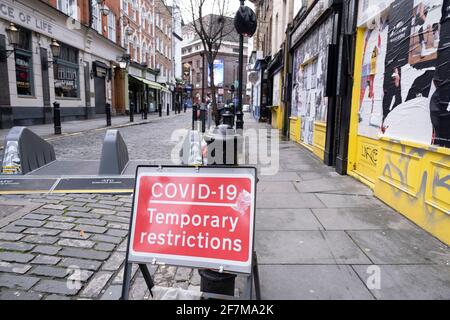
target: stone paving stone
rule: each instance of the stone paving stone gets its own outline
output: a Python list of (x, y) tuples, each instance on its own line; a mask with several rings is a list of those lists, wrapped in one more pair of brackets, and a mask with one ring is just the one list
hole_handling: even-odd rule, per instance
[(83, 240), (87, 240), (91, 235), (92, 234), (86, 233), (82, 233), (79, 231), (65, 231), (58, 235), (62, 238), (65, 238)]
[(100, 204), (114, 206), (120, 206), (124, 205), (124, 204), (118, 201), (114, 200), (100, 200), (98, 203)]
[(116, 246), (116, 245), (108, 243), (98, 243), (95, 245), (95, 249), (98, 250), (102, 251), (106, 251), (110, 252), (113, 251)]
[(38, 228), (30, 228), (26, 230), (22, 233), (29, 234), (43, 236), (55, 236), (62, 232), (61, 231), (61, 230), (54, 229)]
[(87, 282), (94, 273), (93, 271), (81, 270), (71, 270), (73, 271), (71, 275), (67, 278), (68, 280), (84, 282)]
[(37, 293), (33, 292), (29, 292), (13, 290), (7, 290), (9, 291), (4, 291), (0, 292), (0, 301), (18, 301), (16, 300), (28, 301), (41, 300), (43, 296), (42, 294)]
[(116, 214), (116, 211), (114, 210), (98, 209), (92, 209), (92, 211), (90, 211), (96, 215), (100, 216), (100, 215), (104, 216), (102, 215), (112, 215)]
[(98, 272), (90, 281), (86, 287), (83, 290), (80, 295), (82, 297), (92, 298), (96, 297), (100, 294), (107, 283), (110, 279), (112, 277), (113, 273), (107, 272)]
[(71, 211), (70, 211), (66, 213), (65, 216), (69, 217), (80, 218), (97, 219), (101, 217), (99, 214), (97, 214), (90, 212)]
[(54, 278), (65, 278), (67, 274), (67, 269), (53, 267), (47, 266), (37, 266), (29, 272), (30, 274), (38, 276), (42, 276)]
[(293, 182), (290, 181), (286, 182), (278, 182), (272, 181), (270, 182), (262, 182), (258, 183), (258, 187), (257, 188), (258, 192), (263, 193), (293, 193), (297, 192)]
[(22, 241), (31, 243), (40, 244), (44, 244), (51, 245), (57, 242), (58, 239), (54, 237), (41, 236), (35, 235), (29, 235), (22, 239)]
[(125, 240), (121, 242), (121, 243), (117, 249), (118, 252), (126, 252), (127, 250), (128, 243), (128, 239), (125, 239)]
[(0, 242), (0, 251), (3, 250), (9, 251), (26, 252), (32, 250), (34, 247), (35, 246), (30, 244), (19, 242)]
[(62, 300), (72, 300), (69, 297), (53, 294), (49, 295), (43, 300), (57, 301)]
[(31, 265), (19, 264), (0, 261), (0, 272), (10, 273), (23, 274), (24, 274), (29, 271), (32, 267)]
[(33, 249), (32, 253), (37, 253), (47, 255), (56, 255), (61, 249), (62, 248), (54, 246), (38, 245)]
[(99, 260), (103, 261), (107, 259), (109, 259), (108, 258), (110, 254), (106, 252), (98, 251), (90, 249), (84, 249), (68, 248), (64, 248), (60, 251), (59, 255), (66, 257), (80, 258), (82, 259)]
[(201, 280), (200, 274), (199, 273), (197, 269), (195, 269), (192, 274), (192, 276), (190, 280), (190, 284), (193, 286), (200, 286)]
[(92, 238), (92, 240), (100, 242), (103, 242), (117, 244), (121, 243), (122, 239), (121, 237), (108, 236), (104, 235), (94, 235)]
[(80, 248), (85, 248), (90, 249), (94, 247), (95, 243), (91, 241), (87, 240), (67, 239), (60, 239), (62, 240), (58, 241), (58, 245), (62, 246)]
[[(379, 268), (381, 279), (379, 289), (370, 290), (377, 299), (384, 300), (448, 300), (450, 293), (450, 266), (426, 265), (380, 265)], [(367, 269), (371, 266), (352, 266), (363, 281), (369, 282), (369, 278), (373, 273), (373, 269)]]
[(122, 293), (122, 286), (120, 285), (110, 285), (105, 292), (101, 297), (100, 300), (108, 300), (113, 301), (120, 300)]
[(294, 231), (323, 230), (322, 226), (313, 214), (311, 210), (307, 209), (259, 209), (257, 213), (256, 226), (256, 230), (273, 231), (281, 230)]
[(36, 214), (31, 213), (26, 215), (25, 214), (24, 219), (38, 220), (42, 221), (47, 219), (51, 216), (47, 215)]
[(118, 237), (122, 237), (122, 238), (127, 236), (128, 235), (128, 231), (123, 230), (111, 229), (107, 231), (106, 235), (108, 235)]
[(106, 261), (102, 267), (102, 270), (111, 271), (117, 271), (123, 263), (125, 259), (125, 254), (119, 252), (115, 252), (117, 253), (112, 254), (110, 258)]
[(115, 209), (115, 206), (108, 205), (96, 203), (89, 203), (85, 205), (87, 206), (86, 207), (94, 208), (98, 209), (102, 209), (113, 210)]
[(74, 258), (64, 258), (59, 264), (59, 266), (66, 267), (76, 266), (80, 269), (85, 270), (90, 270), (95, 271), (99, 269), (102, 263), (102, 262), (91, 260), (80, 259)]
[(103, 227), (107, 225), (107, 222), (103, 220), (97, 219), (90, 219), (84, 218), (80, 218), (76, 220), (76, 222), (77, 224), (88, 225), (98, 226)]
[(9, 225), (5, 227), (0, 229), (0, 233), (21, 233), (27, 228), (25, 227), (20, 227), (12, 225)]
[(54, 216), (50, 218), (49, 217), (48, 221), (56, 222), (60, 222), (71, 223), (75, 221), (77, 219), (73, 218), (64, 216)]
[(102, 218), (106, 221), (111, 222), (123, 223), (125, 224), (129, 223), (130, 219), (129, 218), (114, 216), (105, 216)]
[(35, 291), (53, 294), (63, 295), (70, 296), (75, 296), (81, 290), (77, 288), (72, 286), (69, 289), (68, 283), (67, 281), (49, 280), (41, 280), (34, 288)]
[(12, 262), (23, 263), (27, 263), (32, 260), (35, 256), (31, 254), (22, 253), (10, 252), (1, 252), (0, 250), (0, 261)]
[(278, 174), (271, 176), (264, 176), (262, 175), (259, 177), (261, 182), (269, 181), (273, 181), (273, 182), (277, 181), (281, 182), (292, 181), (300, 180), (300, 178), (296, 172), (279, 172)]
[(260, 231), (256, 233), (256, 250), (258, 254), (260, 264), (370, 264), (370, 261), (363, 252), (352, 240), (345, 232), (339, 231)]
[(184, 290), (188, 290), (190, 284), (188, 283), (190, 282), (176, 282), (175, 284), (174, 282), (173, 288), (179, 288)]
[(132, 300), (143, 300), (149, 291), (144, 279), (141, 275), (140, 277), (137, 277), (135, 281), (131, 286), (129, 295), (129, 299)]
[(87, 213), (91, 211), (93, 209), (91, 208), (79, 206), (72, 206), (66, 209), (68, 210), (66, 211), (70, 212)]
[(74, 229), (72, 228), (76, 226), (74, 225), (76, 224), (70, 223), (54, 222), (50, 222), (46, 224), (45, 227), (51, 229), (68, 230)]
[[(41, 208), (45, 209), (58, 210), (63, 210), (67, 208), (66, 206), (62, 205), (58, 205), (48, 204), (50, 205), (46, 205)], [(59, 200), (58, 198), (57, 200)], [(48, 200), (48, 197), (47, 198)]]
[(53, 266), (58, 264), (61, 260), (61, 258), (52, 256), (40, 255), (35, 258), (35, 259), (31, 261), (31, 264), (50, 265), (52, 265)]
[(385, 207), (387, 208), (376, 208), (372, 209), (360, 208), (343, 208), (321, 209), (313, 209), (314, 214), (325, 228), (327, 230), (371, 230), (392, 229), (394, 230), (407, 229), (411, 230), (416, 228), (412, 223), (402, 216), (392, 211), (392, 209)]
[(265, 194), (259, 196), (257, 206), (258, 209), (293, 209), (316, 208), (324, 208), (324, 206), (320, 200), (313, 194), (301, 194), (297, 193), (281, 194), (263, 193)]
[(106, 232), (107, 230), (108, 229), (104, 227), (85, 225), (79, 225), (75, 227), (74, 230), (87, 232), (89, 233), (102, 234)]
[(355, 299), (368, 300), (372, 300), (373, 298), (369, 291), (350, 266), (322, 265), (260, 265), (261, 291), (263, 300), (351, 300)]
[(8, 233), (0, 232), (0, 240), (11, 241), (16, 241), (21, 240), (24, 236), (25, 235), (14, 233)]
[(129, 220), (131, 213), (132, 212), (126, 211), (127, 212), (123, 211), (119, 211), (118, 213), (117, 211), (117, 216), (124, 217), (128, 218), (128, 222), (130, 219)]
[[(115, 277), (112, 282), (112, 284), (123, 284), (124, 274), (124, 267), (122, 267)], [(132, 268), (131, 277), (133, 279), (135, 275), (139, 268), (137, 264), (133, 264)], [(149, 266), (149, 271), (152, 276), (155, 274), (157, 267), (155, 266)]]
[(370, 196), (347, 195), (329, 194), (322, 194), (318, 193), (314, 194), (319, 198), (322, 203), (324, 203), (327, 208), (358, 208), (356, 207), (363, 208), (374, 208), (384, 206), (382, 202)]
[(129, 230), (129, 226), (128, 224), (114, 223), (109, 223), (107, 226), (108, 229), (114, 229), (125, 230)]
[(0, 287), (4, 287), (12, 289), (30, 290), (40, 279), (36, 277), (25, 276), (23, 275), (4, 274), (0, 274)]
[(348, 234), (365, 253), (370, 258), (374, 264), (437, 264), (450, 265), (450, 250), (444, 245), (436, 239), (424, 231), (420, 230), (373, 230), (371, 231), (349, 231)]
[(58, 204), (62, 201), (58, 200), (53, 200), (41, 198), (37, 198), (32, 201), (36, 203), (49, 204)]
[(191, 268), (187, 268), (179, 267), (176, 272), (174, 279), (174, 280), (179, 282), (182, 281), (189, 281), (191, 277), (192, 271), (192, 269)]
[(63, 215), (65, 211), (64, 210), (60, 210), (46, 209), (40, 208), (42, 209), (38, 209), (32, 212), (35, 214), (48, 215)]

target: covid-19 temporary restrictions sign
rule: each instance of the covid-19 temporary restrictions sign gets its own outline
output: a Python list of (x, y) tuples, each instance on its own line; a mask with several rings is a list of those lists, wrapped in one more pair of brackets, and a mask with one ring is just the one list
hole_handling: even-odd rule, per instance
[(253, 241), (255, 213), (256, 168), (188, 167), (139, 167), (137, 171), (136, 184), (128, 258), (129, 262), (140, 263), (164, 263), (170, 265), (204, 268), (221, 269), (225, 271), (250, 274), (252, 265)]

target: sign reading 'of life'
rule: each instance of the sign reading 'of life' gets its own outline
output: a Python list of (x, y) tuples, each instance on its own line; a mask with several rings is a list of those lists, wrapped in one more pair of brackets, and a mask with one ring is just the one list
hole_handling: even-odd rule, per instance
[(137, 173), (135, 198), (134, 202), (128, 258), (129, 262), (142, 263), (161, 263), (171, 265), (213, 269), (246, 274), (251, 274), (254, 240), (256, 168), (182, 167), (139, 167)]

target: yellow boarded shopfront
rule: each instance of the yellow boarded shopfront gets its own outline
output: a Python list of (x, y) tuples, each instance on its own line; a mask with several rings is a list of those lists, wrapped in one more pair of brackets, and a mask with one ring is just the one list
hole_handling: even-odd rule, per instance
[(450, 0), (421, 1), (407, 0), (395, 0), (383, 5), (375, 4), (360, 8), (358, 25), (351, 123), (350, 130), (349, 163), (349, 174), (365, 183), (373, 189), (377, 197), (444, 242), (450, 245), (450, 106), (449, 102), (450, 88), (450, 68), (448, 63), (450, 56)]

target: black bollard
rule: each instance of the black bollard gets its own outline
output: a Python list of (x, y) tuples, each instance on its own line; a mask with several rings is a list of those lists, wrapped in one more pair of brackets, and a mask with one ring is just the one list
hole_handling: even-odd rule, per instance
[(234, 115), (232, 111), (232, 109), (233, 105), (228, 105), (224, 108), (225, 110), (222, 115), (223, 123), (223, 124), (228, 126), (232, 129), (234, 126)]
[(243, 130), (244, 126), (244, 113), (242, 111), (242, 105), (238, 105), (237, 111), (236, 114), (236, 130)]
[(187, 111), (187, 103), (184, 103), (184, 113), (188, 112)]
[[(225, 165), (234, 166), (238, 166), (238, 136), (232, 128), (226, 123), (215, 128), (213, 132), (210, 132), (205, 135), (205, 140), (208, 145), (208, 166)], [(199, 272), (201, 279), (201, 292), (223, 295), (234, 296), (236, 275), (218, 272), (213, 270), (205, 269), (201, 269)], [(227, 117), (227, 113), (233, 117), (232, 113), (227, 109), (224, 114), (224, 121), (230, 121), (230, 116)], [(234, 153), (232, 154), (227, 154), (227, 151)], [(223, 154), (216, 154), (217, 151)], [(219, 148), (219, 150), (215, 150), (214, 148)]]
[(56, 102), (54, 102), (54, 129), (55, 135), (60, 135), (62, 134), (61, 125), (61, 113), (60, 104)]
[(205, 133), (206, 131), (206, 114), (207, 116), (206, 106), (203, 105), (200, 110), (201, 124), (202, 129), (202, 133)]
[(134, 122), (134, 103), (132, 102), (130, 102), (130, 109), (129, 107), (130, 111), (129, 109), (130, 115), (130, 122)]
[(106, 126), (109, 127), (112, 125), (111, 120), (111, 106), (108, 102), (105, 107), (106, 115)]
[(162, 117), (162, 104), (159, 104), (158, 107), (159, 117)]
[(148, 120), (148, 110), (147, 105), (145, 105), (144, 114), (144, 120)]
[(170, 105), (168, 102), (167, 107), (167, 116), (170, 116)]
[(192, 108), (193, 112), (192, 123), (192, 130), (195, 130), (195, 124), (197, 121), (197, 105), (193, 105)]

